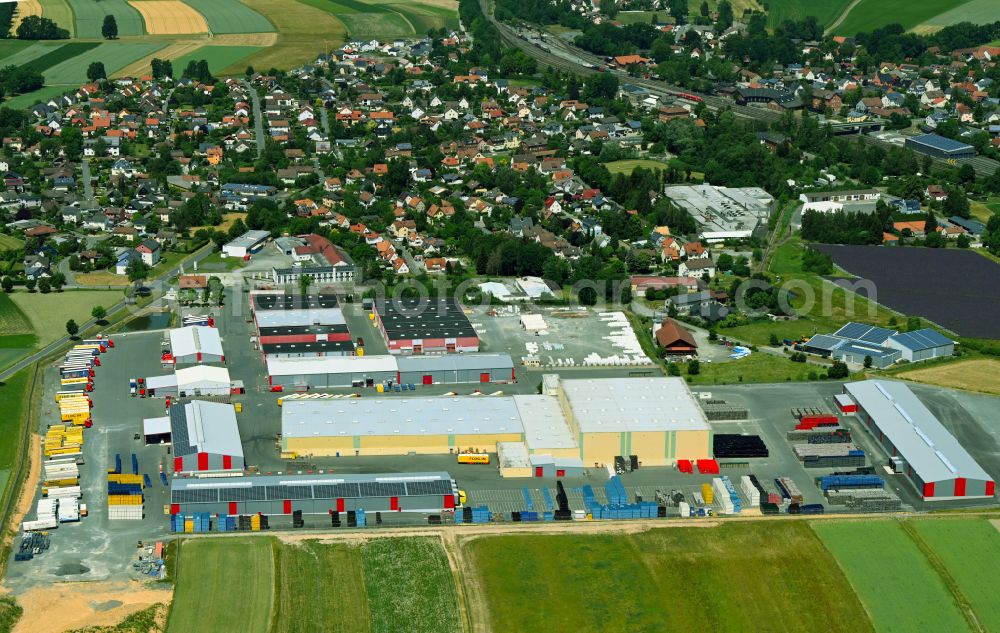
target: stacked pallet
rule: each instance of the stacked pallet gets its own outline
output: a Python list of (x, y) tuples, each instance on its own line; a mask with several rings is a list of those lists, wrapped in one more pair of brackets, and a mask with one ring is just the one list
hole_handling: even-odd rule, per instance
[(832, 505), (844, 506), (854, 512), (892, 512), (901, 510), (901, 501), (895, 494), (888, 490), (873, 488), (857, 488), (840, 490), (832, 489), (826, 491), (827, 500)]
[(800, 442), (814, 443), (843, 442), (850, 442), (850, 430), (838, 425), (836, 426), (824, 426), (813, 429), (800, 430), (796, 429), (787, 431), (786, 436), (789, 441), (793, 443)]
[(142, 475), (115, 473), (109, 473), (107, 482), (109, 519), (116, 520), (141, 520), (143, 516), (143, 492), (144, 484)]
[(758, 482), (755, 482), (755, 478), (751, 480), (751, 476), (744, 475), (740, 479), (741, 490), (751, 506), (759, 506), (762, 498), (760, 487)]
[(787, 477), (779, 477), (774, 480), (776, 485), (783, 500), (787, 500), (793, 503), (797, 503), (801, 504), (803, 501), (803, 496), (800, 490), (793, 480)]

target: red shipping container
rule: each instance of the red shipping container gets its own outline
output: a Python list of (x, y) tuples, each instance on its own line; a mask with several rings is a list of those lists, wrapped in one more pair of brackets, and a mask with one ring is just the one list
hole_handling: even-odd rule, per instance
[(180, 504), (179, 504), (173, 503), (175, 504), (171, 504), (170, 509), (171, 514), (179, 514), (180, 512)]
[(681, 473), (693, 474), (693, 463), (689, 460), (683, 459), (677, 461), (677, 465), (678, 469)]
[(291, 500), (284, 500), (283, 503), (283, 513), (286, 514), (291, 514), (292, 512), (292, 504)]
[(339, 512), (344, 512), (345, 510), (345, 500), (342, 498), (338, 498), (336, 501), (336, 510)]
[(719, 474), (719, 467), (717, 462), (713, 459), (704, 459), (700, 460), (697, 460), (697, 467), (700, 474)]
[(956, 478), (954, 488), (954, 496), (958, 497), (962, 497), (966, 496), (966, 478)]

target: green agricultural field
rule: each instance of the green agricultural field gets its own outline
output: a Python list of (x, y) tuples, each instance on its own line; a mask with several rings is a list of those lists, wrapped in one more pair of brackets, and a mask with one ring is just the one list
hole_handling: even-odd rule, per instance
[(987, 519), (966, 519), (918, 520), (910, 522), (920, 539), (926, 543), (945, 567), (948, 573), (957, 583), (959, 589), (966, 598), (974, 611), (977, 619), (988, 631), (1000, 631), (1000, 603), (996, 598), (995, 586), (997, 569), (1000, 569), (1000, 536), (996, 527)]
[(377, 13), (344, 13), (335, 15), (347, 26), (349, 37), (358, 38), (363, 40), (374, 39), (391, 40), (395, 38), (404, 38), (413, 36), (415, 31), (412, 25), (402, 16), (395, 12), (381, 12)]
[(891, 23), (898, 23), (908, 30), (928, 21), (942, 13), (964, 4), (963, 0), (922, 0), (918, 2), (911, 0), (862, 0), (849, 12), (841, 24), (834, 29), (834, 34), (852, 36), (860, 32), (867, 32)]
[(50, 50), (46, 53), (23, 65), (30, 67), (43, 73), (54, 66), (61, 63), (75, 58), (99, 46), (100, 42), (71, 42)]
[(310, 3), (291, 0), (243, 0), (244, 4), (267, 18), (278, 32), (277, 43), (261, 51), (236, 67), (227, 68), (223, 73), (242, 74), (247, 64), (262, 69), (273, 68), (287, 69), (315, 59), (316, 54), (342, 44), (346, 37), (346, 27), (327, 11), (318, 9)]
[[(691, 377), (692, 384), (770, 383), (808, 380), (809, 372), (823, 373), (825, 368), (817, 364), (792, 362), (788, 357), (764, 352), (756, 352), (745, 358), (708, 363), (701, 361), (699, 374)], [(686, 364), (681, 363), (680, 367), (683, 375), (687, 376)], [(724, 334), (728, 336), (732, 330), (725, 330)]]
[(29, 293), (23, 289), (10, 294), (8, 299), (13, 301), (23, 314), (30, 315), (30, 320), (39, 339), (39, 346), (44, 346), (66, 335), (65, 324), (71, 317), (80, 325), (91, 318), (91, 311), (95, 306), (100, 305), (108, 309), (122, 300), (124, 296), (121, 290), (71, 290), (60, 293)]
[(4, 492), (10, 475), (10, 471), (15, 462), (18, 443), (15, 439), (21, 431), (21, 424), (27, 412), (28, 400), (28, 388), (30, 384), (34, 368), (28, 367), (15, 374), (8, 380), (0, 384), (0, 432), (5, 439), (0, 445), (0, 497)]
[(271, 624), (274, 586), (274, 565), (271, 539), (250, 537), (184, 540), (180, 546), (174, 595), (167, 623), (168, 633), (189, 633), (195, 631), (238, 631), (242, 633), (268, 633)]
[(204, 16), (209, 27), (213, 34), (274, 32), (274, 27), (264, 16), (248, 7), (238, 0), (183, 0), (189, 5), (193, 7)]
[(464, 630), (459, 615), (455, 584), (440, 540), (429, 538), (393, 538), (369, 541), (362, 547), (361, 556), (363, 564), (364, 584), (368, 599), (372, 633), (391, 633), (400, 630), (400, 624), (405, 622), (406, 633), (442, 633)]
[(31, 334), (33, 330), (31, 323), (17, 303), (12, 300), (12, 296), (5, 293), (0, 293), (0, 334), (4, 335), (19, 334)]
[(369, 631), (369, 617), (360, 547), (343, 544), (325, 544), (309, 541), (299, 545), (275, 544), (274, 553), (276, 569), (275, 582), (276, 591), (272, 633), (309, 633), (322, 628), (319, 623), (336, 623), (336, 631), (343, 633), (364, 633)]
[(443, 28), (453, 30), (459, 28), (459, 23), (456, 11), (434, 6), (418, 4), (388, 4), (385, 5), (405, 18), (413, 27), (417, 34), (424, 34), (433, 29)]
[(214, 46), (210, 45), (199, 48), (188, 54), (173, 60), (173, 67), (179, 71), (183, 70), (190, 61), (205, 59), (208, 63), (211, 72), (216, 73), (249, 57), (263, 48), (258, 46)]
[(68, 30), (71, 36), (76, 36), (76, 28), (73, 11), (70, 7), (66, 0), (39, 0), (42, 10), (43, 16), (56, 22), (59, 26)]
[(864, 522), (818, 522), (813, 525), (814, 530), (840, 564), (871, 616), (878, 631), (908, 633), (915, 631), (948, 631), (954, 633), (970, 630), (950, 591), (914, 542), (899, 524), (890, 520), (879, 521), (873, 520)]
[(63, 85), (46, 85), (38, 90), (6, 99), (2, 102), (4, 106), (16, 109), (23, 108), (29, 108), (38, 103), (46, 101), (51, 98), (61, 95), (69, 89), (69, 86)]
[(3, 66), (13, 65), (14, 66), (22, 66), (48, 54), (61, 47), (66, 45), (66, 41), (53, 41), (25, 42), (18, 40), (0, 40), (1, 44), (18, 43), (27, 43), (31, 45), (25, 47), (21, 47), (0, 61)]
[(128, 4), (127, 0), (68, 0), (70, 6), (75, 17), (76, 38), (102, 38), (101, 30), (105, 16), (110, 14), (115, 16), (118, 28), (119, 37), (144, 35), (145, 31), (142, 18), (138, 11)]
[(14, 39), (2, 39), (0, 42), (0, 60), (5, 65), (9, 65), (7, 59), (24, 50), (36, 46), (40, 46), (41, 43)]
[(669, 167), (665, 162), (649, 159), (628, 159), (605, 163), (604, 166), (613, 174), (623, 173), (624, 174), (631, 174), (636, 168), (641, 167), (648, 170), (665, 170)]
[(915, 28), (916, 31), (937, 30), (938, 28), (964, 22), (969, 22), (979, 24), (988, 24), (1000, 19), (1000, 4), (993, 0), (969, 0), (958, 4), (953, 9), (945, 11), (927, 20), (922, 24)]
[(652, 24), (655, 15), (656, 22), (673, 22), (668, 10), (661, 11), (627, 11), (619, 12), (615, 20), (623, 24)]
[[(471, 563), (466, 567), (477, 572), (494, 630), (507, 632), (562, 631), (597, 632), (615, 630), (643, 632), (696, 630), (713, 631), (871, 631), (861, 605), (835, 561), (805, 523), (797, 522), (727, 524), (713, 528), (667, 528), (626, 535), (530, 535), (477, 537), (463, 546)], [(642, 587), (641, 591), (626, 590), (623, 579), (628, 579), (627, 587)]]
[(0, 251), (20, 249), (24, 246), (24, 241), (14, 236), (4, 234), (0, 234)]
[(811, 15), (816, 17), (819, 24), (824, 27), (834, 22), (850, 4), (851, 0), (770, 0), (766, 2), (768, 9), (768, 25), (773, 28), (786, 20), (800, 20)]
[(167, 44), (165, 40), (157, 41), (125, 41), (107, 42), (52, 67), (44, 72), (46, 83), (52, 85), (61, 85), (78, 86), (87, 81), (86, 72), (90, 62), (100, 61), (104, 63), (106, 72), (109, 76), (117, 70), (149, 55), (161, 49)]

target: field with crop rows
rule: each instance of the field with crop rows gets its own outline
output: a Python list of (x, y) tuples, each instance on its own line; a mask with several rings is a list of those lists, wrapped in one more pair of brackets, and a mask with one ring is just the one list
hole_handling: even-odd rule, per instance
[(41, 45), (40, 43), (13, 39), (0, 39), (0, 61), (7, 65), (6, 60), (13, 57), (30, 48)]
[(210, 45), (201, 47), (174, 60), (173, 65), (176, 73), (182, 71), (191, 60), (207, 60), (211, 72), (216, 73), (249, 57), (263, 48), (258, 46), (215, 46)]
[(832, 23), (850, 4), (852, 0), (824, 0), (820, 2), (813, 0), (768, 0), (766, 4), (768, 8), (768, 22), (771, 27), (777, 26), (786, 20), (801, 20), (807, 16), (815, 16), (819, 25), (826, 26)]
[(452, 5), (447, 2), (417, 1), (410, 3), (403, 3), (393, 0), (382, 2), (375, 0), (301, 0), (305, 3), (329, 13), (346, 25), (349, 37), (363, 39), (378, 39), (382, 40), (411, 37), (438, 28), (457, 28), (457, 5)]
[(996, 598), (996, 575), (1000, 565), (1000, 535), (995, 525), (987, 519), (977, 518), (973, 519), (948, 519), (912, 521), (917, 534), (932, 550), (954, 580), (976, 614), (976, 618), (988, 631), (1000, 631), (1000, 602)]
[(76, 37), (98, 39), (102, 37), (101, 29), (106, 15), (114, 15), (117, 23), (119, 37), (144, 35), (143, 22), (139, 12), (129, 5), (126, 0), (68, 0), (75, 18)]
[(274, 586), (274, 564), (270, 538), (221, 538), (184, 541), (180, 548), (175, 591), (167, 624), (167, 632), (188, 633), (195, 631), (237, 631), (241, 633), (266, 633), (270, 627)]
[[(0, 60), (0, 65), (6, 66), (10, 65), (19, 66), (26, 64), (40, 57), (44, 56), (65, 45), (65, 41), (52, 41), (32, 42), (17, 40), (0, 40), (0, 46), (3, 51)], [(26, 46), (12, 47), (8, 49), (5, 44), (21, 44)]]
[(208, 33), (208, 26), (204, 17), (197, 11), (180, 0), (133, 0), (129, 4), (141, 14), (147, 33), (151, 35), (180, 35)]
[(371, 617), (371, 630), (375, 633), (387, 633), (399, 630), (399, 622), (406, 622), (407, 633), (443, 633), (463, 630), (459, 616), (455, 585), (443, 548), (438, 540), (429, 538), (410, 538), (406, 539), (379, 539), (368, 542), (361, 548), (365, 585)]
[(865, 605), (879, 631), (906, 633), (917, 631), (968, 631), (969, 627), (949, 590), (915, 543), (897, 522), (887, 520), (859, 522), (826, 522), (814, 524), (813, 528), (840, 564)]
[(73, 10), (70, 7), (67, 0), (39, 0), (39, 3), (42, 8), (42, 15), (56, 22), (59, 26), (68, 30), (71, 36), (76, 36), (76, 27)]
[(212, 33), (217, 34), (240, 33), (270, 32), (274, 31), (274, 26), (262, 15), (254, 11), (238, 0), (183, 0), (204, 16)]
[(275, 543), (276, 589), (273, 633), (309, 633), (318, 629), (317, 623), (337, 622), (336, 630), (343, 633), (363, 633), (369, 631), (369, 611), (365, 591), (360, 547), (346, 544), (320, 544), (311, 540), (296, 546)]
[(963, 22), (970, 22), (978, 24), (986, 24), (1000, 20), (1000, 4), (994, 0), (970, 0), (931, 18), (915, 27), (914, 31), (920, 33), (933, 32), (943, 27)]
[(73, 43), (63, 44), (57, 48), (51, 49), (44, 54), (22, 65), (33, 68), (43, 73), (54, 66), (83, 54), (99, 46), (100, 42), (71, 42)]
[(142, 42), (138, 41), (117, 41), (103, 43), (93, 49), (78, 55), (51, 68), (44, 72), (46, 83), (52, 85), (59, 85), (78, 86), (87, 81), (86, 74), (87, 68), (91, 62), (100, 61), (104, 63), (106, 72), (110, 75), (120, 68), (164, 48), (167, 42), (159, 41)]
[(861, 0), (834, 30), (835, 35), (853, 36), (859, 32), (868, 31), (892, 23), (899, 23), (906, 29), (911, 29), (925, 22), (932, 21), (934, 17), (965, 4), (965, 0), (921, 0), (917, 2), (910, 0)]
[[(463, 548), (481, 583), (494, 630), (527, 632), (550, 630), (597, 631), (617, 630), (640, 631), (722, 630), (851, 631), (871, 630), (860, 604), (834, 560), (805, 523), (732, 524), (710, 529), (667, 528), (626, 535), (483, 536), (467, 542)], [(614, 590), (627, 577), (629, 587), (642, 587), (641, 591)]]
[(277, 43), (236, 66), (228, 68), (225, 72), (241, 74), (248, 63), (259, 69), (279, 68), (288, 69), (314, 59), (318, 54), (343, 42), (346, 35), (346, 29), (342, 23), (327, 12), (297, 1), (277, 0), (244, 0), (245, 4), (268, 19), (278, 32)]
[(18, 306), (7, 293), (0, 293), (0, 335), (19, 334), (32, 333), (33, 329), (30, 322)]
[(955, 362), (897, 373), (897, 377), (924, 383), (947, 387), (1000, 395), (1000, 361), (993, 359), (976, 359)]

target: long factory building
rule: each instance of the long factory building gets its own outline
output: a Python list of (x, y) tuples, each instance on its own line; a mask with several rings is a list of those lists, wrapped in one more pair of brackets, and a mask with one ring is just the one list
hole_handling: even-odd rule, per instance
[(585, 465), (610, 463), (617, 455), (636, 455), (646, 465), (669, 465), (680, 459), (710, 459), (710, 426), (683, 378), (652, 378), (562, 379), (556, 375), (545, 375), (542, 395), (492, 396), (445, 396), (383, 399), (287, 400), (282, 407), (282, 450), (305, 456), (443, 454), (468, 451), (497, 452), (498, 444), (523, 443), (527, 454), (579, 460)]
[(447, 472), (428, 473), (348, 474), (328, 474), (245, 476), (211, 480), (175, 477), (171, 482), (170, 499), (170, 514), (190, 515), (197, 512), (227, 515), (252, 514), (289, 515), (297, 511), (307, 514), (323, 514), (361, 510), (368, 512), (410, 511), (415, 512), (436, 512), (457, 507), (458, 488)]
[(857, 404), (856, 415), (877, 440), (893, 462), (896, 470), (907, 476), (925, 501), (932, 501), (992, 497), (995, 492), (995, 482), (955, 438), (905, 384), (893, 381), (869, 380), (845, 384), (844, 390)]
[(492, 353), (472, 353), (474, 354), (401, 356), (388, 355), (344, 356), (266, 357), (269, 385), (291, 391), (319, 388), (369, 387), (384, 383), (421, 385), (513, 382), (516, 378), (513, 361), (508, 354)]
[(480, 347), (479, 337), (461, 305), (454, 299), (395, 298), (378, 303), (374, 308), (374, 315), (377, 327), (383, 336), (390, 354), (405, 354), (477, 352)]

